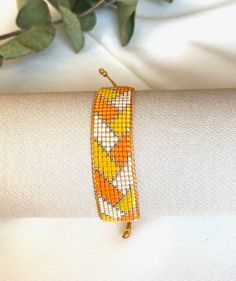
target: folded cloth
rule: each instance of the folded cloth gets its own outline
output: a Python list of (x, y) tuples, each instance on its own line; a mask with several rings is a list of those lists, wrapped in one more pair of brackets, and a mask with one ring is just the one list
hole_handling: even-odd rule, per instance
[[(194, 90), (190, 91), (137, 92), (134, 107), (134, 139), (138, 187), (139, 191), (141, 212), (144, 217), (163, 215), (236, 214), (235, 202), (236, 198), (235, 184), (236, 180), (236, 90)], [(97, 216), (92, 180), (90, 146), (90, 134), (91, 110), (94, 92), (64, 93), (9, 95), (0, 95), (0, 216), (14, 217), (19, 216), (69, 216), (88, 217)]]

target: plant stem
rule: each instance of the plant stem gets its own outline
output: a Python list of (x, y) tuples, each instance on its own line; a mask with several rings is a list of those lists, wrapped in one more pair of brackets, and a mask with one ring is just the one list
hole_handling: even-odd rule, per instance
[[(114, 3), (115, 2), (111, 0), (111, 1), (106, 2), (106, 0), (101, 0), (99, 1), (89, 9), (80, 14), (78, 14), (78, 17), (82, 17), (90, 14), (93, 13), (99, 8), (105, 4), (105, 6), (113, 5)], [(24, 31), (22, 30), (18, 30), (2, 35), (0, 35), (0, 41), (3, 40), (8, 39), (12, 37), (14, 37), (22, 33)], [(60, 19), (51, 23), (55, 26), (58, 25), (62, 23), (62, 20)]]
[(22, 33), (22, 31), (20, 30), (19, 30), (6, 34), (0, 36), (0, 40), (4, 40), (18, 35)]

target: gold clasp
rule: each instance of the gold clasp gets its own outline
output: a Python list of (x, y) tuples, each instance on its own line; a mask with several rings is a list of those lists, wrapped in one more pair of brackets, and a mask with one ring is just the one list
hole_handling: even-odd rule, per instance
[(102, 76), (107, 78), (111, 83), (112, 85), (116, 87), (117, 85), (109, 76), (106, 70), (102, 68), (101, 69), (100, 67), (99, 72)]
[(125, 230), (122, 236), (122, 238), (126, 239), (130, 237), (132, 233), (132, 222), (127, 222)]

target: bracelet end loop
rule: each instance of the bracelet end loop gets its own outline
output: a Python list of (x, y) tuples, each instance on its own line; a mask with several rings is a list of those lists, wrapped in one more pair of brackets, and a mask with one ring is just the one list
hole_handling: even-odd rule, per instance
[(108, 73), (105, 69), (101, 68), (99, 68), (99, 72), (102, 76), (107, 78), (111, 83), (115, 88), (117, 85), (110, 77), (108, 74)]
[(132, 233), (132, 223), (131, 222), (127, 222), (127, 224), (124, 232), (122, 236), (123, 239), (126, 239), (130, 237)]

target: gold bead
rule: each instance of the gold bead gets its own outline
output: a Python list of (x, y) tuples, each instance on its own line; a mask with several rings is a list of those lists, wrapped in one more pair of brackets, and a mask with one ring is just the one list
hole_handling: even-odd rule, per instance
[(100, 67), (99, 72), (100, 74), (105, 77), (107, 76), (107, 71), (105, 69), (101, 68)]

